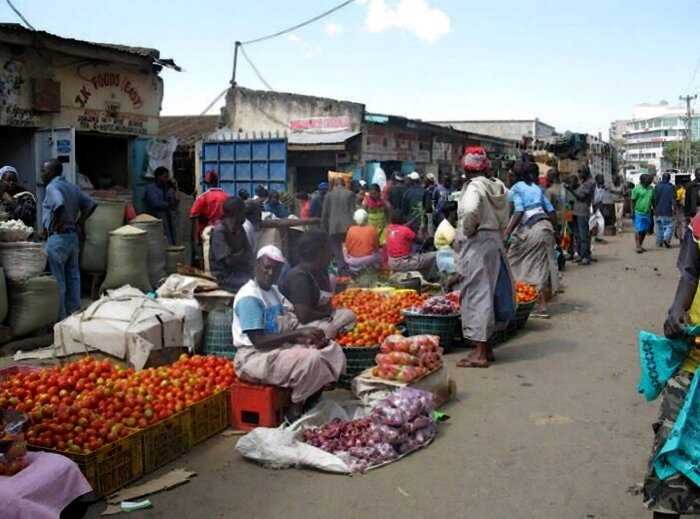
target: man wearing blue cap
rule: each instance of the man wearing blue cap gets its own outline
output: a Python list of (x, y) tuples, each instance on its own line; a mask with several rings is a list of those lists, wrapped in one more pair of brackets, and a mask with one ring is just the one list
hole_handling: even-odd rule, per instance
[(318, 185), (318, 189), (312, 196), (310, 202), (309, 216), (313, 218), (320, 218), (322, 215), (323, 203), (326, 195), (328, 191), (329, 185), (327, 182), (322, 182)]

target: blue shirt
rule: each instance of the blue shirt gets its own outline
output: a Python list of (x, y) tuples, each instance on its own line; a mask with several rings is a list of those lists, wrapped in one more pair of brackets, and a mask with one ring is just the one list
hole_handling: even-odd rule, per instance
[(654, 212), (655, 216), (669, 217), (673, 215), (673, 207), (675, 196), (675, 190), (673, 185), (669, 182), (662, 181), (655, 187), (654, 200)]
[(513, 203), (515, 212), (522, 212), (537, 208), (542, 208), (547, 214), (555, 211), (553, 206), (540, 187), (535, 184), (528, 184), (522, 181), (518, 181), (511, 188), (508, 196), (509, 200)]
[(263, 211), (269, 212), (273, 214), (278, 218), (287, 218), (289, 215), (289, 211), (286, 206), (279, 202), (274, 203), (266, 202), (263, 206)]
[(53, 231), (55, 212), (62, 207), (64, 208), (64, 231), (75, 231), (78, 217), (80, 213), (85, 213), (94, 207), (95, 203), (91, 198), (82, 192), (78, 186), (68, 181), (62, 176), (58, 176), (51, 180), (47, 186), (44, 199), (42, 203), (42, 227), (49, 232)]

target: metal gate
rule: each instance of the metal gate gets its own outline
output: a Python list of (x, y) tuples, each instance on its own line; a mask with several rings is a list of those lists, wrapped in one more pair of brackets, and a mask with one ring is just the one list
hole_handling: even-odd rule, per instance
[(269, 190), (278, 191), (286, 191), (287, 185), (287, 139), (257, 139), (250, 140), (206, 141), (202, 142), (202, 182), (207, 172), (213, 171), (218, 174), (221, 187), (230, 195), (236, 195), (242, 188), (253, 196), (256, 185), (262, 185)]

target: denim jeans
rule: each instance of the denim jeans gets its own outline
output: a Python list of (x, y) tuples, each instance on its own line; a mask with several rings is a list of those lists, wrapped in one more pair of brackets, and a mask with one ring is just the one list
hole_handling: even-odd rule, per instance
[(50, 235), (46, 243), (45, 250), (48, 256), (48, 261), (51, 272), (57, 281), (59, 289), (60, 305), (59, 319), (63, 319), (68, 315), (80, 309), (80, 297), (81, 293), (79, 259), (79, 242), (78, 235), (74, 232)]
[(669, 216), (658, 216), (655, 218), (656, 228), (656, 245), (661, 246), (665, 242), (670, 242), (672, 238), (673, 234), (674, 225), (673, 217)]
[(574, 228), (576, 240), (577, 251), (581, 260), (587, 259), (591, 260), (590, 232), (589, 225), (589, 216), (583, 216), (575, 215), (575, 224)]

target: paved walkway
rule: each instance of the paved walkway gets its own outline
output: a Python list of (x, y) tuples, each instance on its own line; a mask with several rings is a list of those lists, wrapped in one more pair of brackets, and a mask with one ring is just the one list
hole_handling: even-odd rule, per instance
[[(218, 437), (205, 443), (168, 468), (183, 466), (200, 474), (192, 482), (172, 491), (151, 497), (154, 509), (137, 514), (145, 518), (302, 518), (306, 519), (467, 517), (472, 518), (630, 518), (651, 517), (642, 508), (641, 497), (629, 495), (628, 488), (641, 481), (652, 438), (650, 426), (659, 403), (647, 404), (635, 391), (638, 374), (636, 336), (640, 328), (659, 331), (674, 292), (677, 275), (674, 265), (677, 250), (651, 250), (645, 255), (634, 254), (632, 234), (625, 234), (595, 248), (599, 261), (591, 267), (571, 266), (565, 276), (566, 292), (553, 307), (553, 319), (528, 322), (527, 331), (496, 351), (498, 363), (488, 370), (461, 370), (454, 367), (460, 354), (449, 355), (447, 362), (459, 388), (458, 399), (446, 408), (451, 417), (432, 446), (392, 465), (358, 477), (333, 476), (306, 470), (267, 470), (242, 459), (233, 449), (235, 438)], [(98, 517), (102, 504), (92, 507), (88, 517)]]

